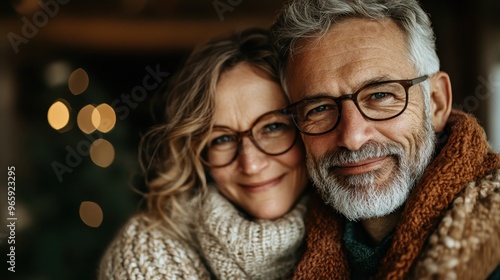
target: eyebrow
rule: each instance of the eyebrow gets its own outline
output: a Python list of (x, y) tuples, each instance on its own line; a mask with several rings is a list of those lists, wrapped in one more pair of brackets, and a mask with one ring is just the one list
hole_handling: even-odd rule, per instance
[[(360, 84), (355, 87), (356, 91), (369, 85), (381, 82), (390, 81), (394, 80), (396, 79), (388, 75), (379, 75), (381, 76), (376, 76), (371, 78), (367, 80), (362, 81)], [(332, 97), (332, 95), (325, 92), (317, 92), (319, 93), (309, 94), (304, 98), (301, 100), (308, 100), (317, 98), (328, 97)], [(355, 92), (350, 92), (352, 93), (344, 93), (347, 94), (351, 94)]]
[(367, 80), (363, 81), (360, 86), (357, 87), (359, 91), (359, 89), (369, 85), (381, 82), (390, 81), (392, 81), (396, 79), (388, 75), (380, 75), (382, 76), (377, 76)]
[[(278, 108), (268, 111), (258, 116), (251, 122), (252, 126), (256, 124), (257, 120), (261, 118), (263, 116), (272, 112), (278, 112), (284, 107), (278, 107)], [(237, 132), (239, 131), (235, 129), (226, 125), (215, 123), (213, 126), (213, 128), (225, 128), (230, 129)]]

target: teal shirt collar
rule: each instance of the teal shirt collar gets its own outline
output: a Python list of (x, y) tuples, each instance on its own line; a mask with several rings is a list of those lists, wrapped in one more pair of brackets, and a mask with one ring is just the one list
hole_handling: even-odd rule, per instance
[(371, 276), (375, 276), (378, 271), (378, 269), (380, 262), (390, 246), (394, 231), (392, 231), (377, 245), (373, 246), (369, 245), (370, 238), (367, 233), (359, 222), (347, 221), (343, 238), (344, 245), (346, 249), (351, 273), (351, 279), (367, 279)]

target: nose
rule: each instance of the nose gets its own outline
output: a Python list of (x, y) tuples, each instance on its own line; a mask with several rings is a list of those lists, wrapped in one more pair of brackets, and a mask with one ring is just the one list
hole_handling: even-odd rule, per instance
[(238, 163), (238, 167), (240, 171), (248, 175), (253, 175), (257, 174), (266, 168), (269, 164), (269, 156), (260, 151), (252, 142), (248, 137), (243, 137), (241, 145), (241, 150), (239, 154), (237, 159)]
[(352, 100), (344, 100), (342, 104), (342, 114), (340, 117), (340, 122), (338, 126), (334, 132), (337, 136), (337, 146), (344, 147), (352, 151), (358, 150), (363, 144), (370, 140), (373, 135), (373, 129), (372, 125), (369, 120), (365, 119)]

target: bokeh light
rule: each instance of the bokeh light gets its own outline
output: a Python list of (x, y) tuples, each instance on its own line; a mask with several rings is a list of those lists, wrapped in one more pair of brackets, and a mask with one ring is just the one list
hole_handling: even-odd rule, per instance
[(69, 63), (65, 61), (54, 61), (45, 67), (44, 72), (44, 79), (48, 86), (53, 87), (64, 85), (66, 85), (71, 74), (71, 67)]
[(97, 127), (96, 126), (95, 124), (99, 125), (100, 121), (100, 117), (98, 113), (97, 115), (93, 114), (96, 109), (94, 106), (89, 104), (89, 105), (84, 106), (79, 112), (77, 116), (77, 122), (78, 126), (83, 133), (89, 134), (95, 131)]
[(53, 103), (48, 110), (47, 117), (50, 126), (54, 129), (59, 131), (68, 125), (70, 118), (70, 110), (67, 105), (68, 103), (63, 100), (58, 100)]
[(92, 120), (94, 124), (98, 130), (104, 133), (106, 133), (113, 129), (116, 123), (116, 115), (114, 110), (110, 105), (103, 103), (96, 107), (96, 110), (93, 111), (92, 116)]
[(100, 126), (101, 121), (101, 117), (100, 112), (96, 109), (98, 108), (94, 107), (91, 113), (90, 119), (93, 127), (96, 129)]
[(92, 161), (98, 166), (105, 168), (111, 165), (114, 161), (115, 153), (113, 145), (108, 141), (104, 139), (96, 139), (92, 144), (90, 148), (90, 156)]
[(80, 68), (79, 68), (74, 71), (71, 74), (68, 80), (68, 87), (72, 94), (77, 95), (78, 95), (84, 92), (87, 88), (89, 84), (89, 79), (88, 75), (84, 69)]
[(100, 226), (103, 220), (103, 213), (101, 208), (97, 203), (89, 201), (83, 201), (80, 205), (79, 214), (81, 219), (87, 226), (96, 228)]

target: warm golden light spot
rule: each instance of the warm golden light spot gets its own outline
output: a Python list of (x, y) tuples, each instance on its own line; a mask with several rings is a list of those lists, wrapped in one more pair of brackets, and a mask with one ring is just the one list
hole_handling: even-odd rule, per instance
[(82, 108), (79, 112), (77, 116), (77, 122), (78, 126), (83, 133), (89, 134), (95, 131), (97, 127), (93, 124), (95, 123), (99, 124), (100, 120), (94, 120), (93, 117), (93, 112), (97, 110), (94, 106), (89, 104)]
[(114, 109), (109, 105), (104, 103), (96, 107), (96, 109), (93, 113), (92, 119), (95, 126), (94, 119), (94, 115), (99, 115), (99, 122), (96, 126), (98, 130), (104, 133), (106, 133), (113, 129), (115, 125), (116, 121), (116, 117)]
[(57, 101), (52, 104), (48, 110), (47, 117), (49, 123), (52, 128), (56, 130), (60, 130), (67, 126), (69, 122), (70, 118), (70, 112), (68, 107), (64, 102), (60, 101)]
[(94, 202), (89, 201), (85, 201), (80, 204), (79, 214), (81, 219), (87, 226), (96, 228), (100, 226), (102, 222), (103, 218), (103, 214), (102, 210), (98, 204)]
[(97, 106), (96, 108), (95, 106), (91, 114), (91, 121), (92, 125), (95, 129), (99, 129), (98, 128), (101, 122), (101, 116), (99, 110), (97, 110)]
[(108, 141), (104, 139), (96, 139), (92, 144), (90, 148), (90, 156), (92, 161), (98, 166), (105, 168), (111, 165), (114, 160), (115, 154), (114, 148), (112, 144)]
[(85, 70), (81, 68), (78, 69), (72, 72), (68, 80), (68, 87), (72, 94), (77, 95), (83, 93), (87, 88), (89, 84), (89, 78)]

